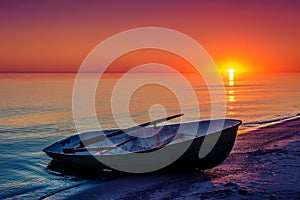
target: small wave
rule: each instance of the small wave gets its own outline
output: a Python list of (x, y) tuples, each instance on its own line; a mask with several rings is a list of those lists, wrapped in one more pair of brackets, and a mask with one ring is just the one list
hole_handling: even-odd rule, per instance
[(298, 114), (290, 116), (283, 117), (271, 119), (269, 120), (257, 121), (251, 122), (247, 122), (243, 124), (246, 127), (250, 127), (264, 125), (278, 122), (289, 119), (299, 116), (300, 116), (300, 113), (298, 113)]
[(54, 195), (61, 192), (74, 188), (82, 185), (87, 183), (87, 181), (83, 181), (85, 182), (82, 182), (78, 184), (67, 187), (57, 190), (54, 191), (48, 194), (47, 194), (40, 198), (41, 199), (45, 199)]
[[(0, 195), (0, 199), (5, 199), (9, 198), (16, 199), (21, 198), (23, 195), (24, 199), (26, 196), (30, 196), (30, 194), (34, 193), (36, 191), (41, 189), (45, 189), (47, 187), (43, 186), (30, 186), (26, 187), (17, 189), (15, 189), (13, 191), (5, 193), (2, 195)], [(32, 196), (31, 197), (32, 199)]]
[(55, 112), (62, 111), (62, 108), (52, 107), (33, 106), (29, 107), (1, 107), (0, 110), (0, 119), (2, 119), (12, 117), (23, 116), (27, 116), (42, 113), (51, 113)]

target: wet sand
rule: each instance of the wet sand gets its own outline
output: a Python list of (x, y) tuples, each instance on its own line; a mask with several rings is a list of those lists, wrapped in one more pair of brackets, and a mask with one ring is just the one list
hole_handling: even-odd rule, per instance
[(86, 184), (72, 188), (48, 197), (50, 199), (225, 199), (300, 199), (300, 116), (293, 119), (246, 132), (246, 133), (238, 135), (235, 145), (230, 155), (221, 165), (209, 170), (166, 173), (157, 173), (142, 175), (124, 175), (115, 177), (108, 180), (102, 180), (90, 181)]

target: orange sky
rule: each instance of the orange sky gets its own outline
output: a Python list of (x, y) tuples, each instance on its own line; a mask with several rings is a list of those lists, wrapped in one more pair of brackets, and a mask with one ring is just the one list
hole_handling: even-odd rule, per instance
[[(230, 65), (244, 71), (300, 71), (300, 11), (300, 1), (285, 0), (221, 1), (142, 1), (134, 0), (130, 1), (20, 1), (0, 1), (0, 45), (0, 72), (76, 72), (84, 58), (97, 44), (113, 34), (132, 28), (147, 26), (154, 26), (170, 28), (184, 33), (196, 39), (208, 52), (220, 68), (225, 68)], [(119, 62), (118, 68), (111, 71), (122, 71), (123, 64)]]

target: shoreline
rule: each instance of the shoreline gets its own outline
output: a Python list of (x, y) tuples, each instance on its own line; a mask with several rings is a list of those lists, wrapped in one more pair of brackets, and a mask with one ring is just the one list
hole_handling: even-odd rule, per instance
[(300, 113), (299, 113), (295, 115), (290, 115), (279, 119), (269, 120), (273, 122), (271, 122), (263, 123), (263, 124), (252, 127), (247, 128), (245, 129), (239, 130), (239, 134), (243, 134), (258, 130), (262, 128), (278, 124), (284, 123), (288, 121), (300, 118)]
[(296, 116), (292, 118), (260, 127), (254, 130), (249, 130), (238, 134), (235, 144), (231, 153), (223, 163), (215, 168), (203, 171), (193, 171), (168, 173), (138, 174), (120, 176), (109, 180), (102, 180), (90, 181), (86, 184), (63, 191), (50, 196), (47, 199), (116, 199), (120, 198), (125, 199), (135, 198), (140, 199), (161, 199), (165, 198), (172, 199), (191, 199), (208, 198), (221, 199), (226, 198), (231, 199), (242, 198), (246, 199), (269, 198), (295, 198), (300, 197), (300, 187), (298, 183), (300, 179), (300, 137), (300, 116)]

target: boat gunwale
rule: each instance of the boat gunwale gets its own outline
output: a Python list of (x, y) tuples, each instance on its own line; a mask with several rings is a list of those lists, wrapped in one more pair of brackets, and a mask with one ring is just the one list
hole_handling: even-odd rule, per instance
[[(80, 140), (80, 134), (89, 133), (93, 132), (92, 131), (90, 132), (84, 132), (75, 134), (68, 137), (60, 140), (54, 143), (43, 149), (43, 150), (46, 154), (51, 153), (49, 154), (61, 155), (69, 157), (89, 157), (94, 156), (92, 157), (97, 157), (102, 156), (100, 157), (115, 156), (120, 156), (134, 154), (143, 153), (141, 152), (156, 150), (160, 148), (152, 148), (148, 150), (144, 150), (133, 152), (128, 152), (120, 154), (110, 154), (94, 155), (89, 151), (88, 150), (89, 154), (71, 154), (62, 152), (52, 151), (47, 151), (47, 147), (48, 148), (69, 138), (78, 136)], [(178, 143), (170, 143), (165, 146), (165, 147), (169, 146), (176, 145), (183, 142), (192, 142), (197, 139), (199, 139), (208, 135), (217, 133), (221, 131), (221, 133), (233, 128), (240, 126), (242, 123), (242, 121), (241, 120), (231, 119), (216, 119), (212, 120), (194, 121), (185, 123), (177, 124), (169, 124), (162, 126), (156, 126), (158, 127), (171, 126), (185, 124), (198, 123), (203, 122), (216, 121), (220, 120), (229, 121), (233, 121), (237, 122), (237, 123), (224, 129), (223, 129), (213, 132), (203, 135), (201, 135), (192, 139), (185, 140)], [(104, 130), (100, 132), (108, 131), (111, 131), (111, 129), (109, 130)], [(117, 130), (122, 130), (120, 129), (114, 129)], [(145, 128), (149, 128), (147, 127), (142, 127)]]

